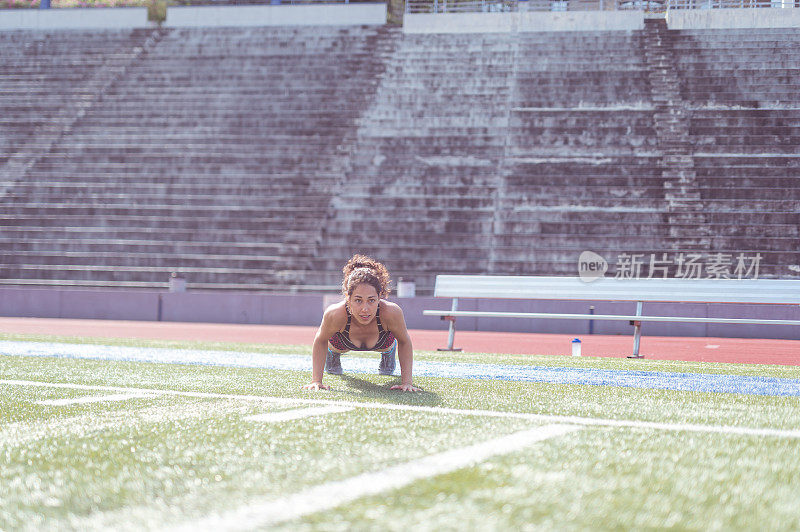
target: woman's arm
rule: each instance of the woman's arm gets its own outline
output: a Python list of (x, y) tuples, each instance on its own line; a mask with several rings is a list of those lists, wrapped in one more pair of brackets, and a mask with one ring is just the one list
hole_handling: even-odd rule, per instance
[(302, 387), (311, 390), (329, 389), (329, 386), (323, 384), (322, 382), (328, 346), (328, 339), (334, 334), (337, 329), (335, 322), (336, 305), (331, 305), (325, 312), (320, 326), (316, 334), (312, 347), (312, 382)]
[(413, 348), (411, 339), (408, 333), (402, 309), (397, 305), (386, 301), (387, 327), (395, 337), (397, 341), (397, 353), (401, 371), (401, 384), (392, 386), (391, 389), (396, 389), (404, 391), (422, 391), (413, 385)]

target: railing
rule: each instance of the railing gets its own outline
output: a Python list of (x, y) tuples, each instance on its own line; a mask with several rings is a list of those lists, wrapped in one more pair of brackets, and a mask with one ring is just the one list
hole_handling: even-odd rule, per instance
[(768, 8), (800, 7), (800, 0), (406, 0), (406, 13), (461, 13), (466, 12), (483, 13), (529, 11), (547, 11), (551, 12), (564, 11), (620, 11), (633, 10), (649, 12), (663, 12), (670, 9)]
[(290, 5), (313, 4), (337, 4), (360, 3), (372, 3), (377, 0), (171, 0), (170, 5), (187, 6), (213, 5), (218, 6), (247, 5)]
[(742, 8), (781, 8), (796, 7), (798, 4), (797, 0), (668, 0), (668, 9), (719, 9)]
[(557, 12), (562, 11), (594, 11), (617, 10), (646, 10), (665, 11), (665, 0), (406, 0), (406, 13), (438, 13), (481, 12), (485, 13), (500, 12), (535, 11)]
[[(0, 0), (0, 9), (37, 9), (60, 8), (96, 8), (119, 7), (147, 7), (154, 0)], [(256, 5), (289, 5), (312, 4), (337, 4), (360, 3), (373, 3), (379, 0), (169, 0), (165, 2), (170, 6), (204, 6), (208, 5), (221, 6)]]
[(406, 13), (449, 13), (472, 12), (513, 12), (517, 11), (518, 0), (406, 0)]

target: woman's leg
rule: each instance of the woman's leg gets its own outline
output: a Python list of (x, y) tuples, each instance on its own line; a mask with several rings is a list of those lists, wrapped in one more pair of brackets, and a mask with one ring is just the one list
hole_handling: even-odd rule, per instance
[(396, 356), (397, 340), (395, 340), (391, 347), (388, 350), (381, 352), (381, 360), (379, 366), (379, 374), (384, 375), (393, 375), (395, 370), (396, 362)]
[(341, 353), (333, 350), (329, 344), (328, 347), (328, 352), (326, 357), (325, 370), (326, 373), (336, 375), (341, 375), (343, 372), (341, 365), (340, 358)]

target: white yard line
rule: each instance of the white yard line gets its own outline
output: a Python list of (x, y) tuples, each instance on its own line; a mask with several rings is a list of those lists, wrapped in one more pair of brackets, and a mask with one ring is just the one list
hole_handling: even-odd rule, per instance
[(97, 396), (89, 396), (70, 398), (35, 401), (35, 404), (51, 406), (64, 406), (102, 402), (110, 402), (125, 401), (133, 399), (153, 397), (153, 394), (135, 393), (122, 393), (118, 394)]
[(91, 438), (106, 431), (117, 433), (124, 427), (136, 427), (162, 423), (167, 419), (171, 422), (194, 421), (201, 423), (212, 417), (229, 415), (238, 408), (243, 412), (251, 412), (251, 406), (242, 402), (212, 401), (189, 401), (178, 404), (144, 406), (133, 411), (128, 408), (99, 413), (87, 411), (81, 414), (64, 417), (60, 416), (36, 421), (16, 421), (0, 425), (0, 449), (21, 448), (43, 439), (56, 438), (74, 440), (84, 438)]
[(740, 427), (736, 426), (653, 422), (647, 421), (548, 415), (486, 410), (475, 410), (370, 402), (339, 401), (335, 400), (291, 398), (184, 391), (117, 387), (18, 380), (0, 380), (0, 384), (86, 390), (96, 390), (112, 392), (154, 394), (201, 398), (226, 399), (295, 406), (299, 404), (316, 405), (326, 405), (359, 408), (406, 411), (412, 411), (435, 414), (482, 416), (486, 417), (520, 419), (544, 423), (563, 423), (590, 426), (624, 427), (638, 429), (714, 433), (738, 435), (800, 439), (800, 429), (789, 430), (781, 429)]
[(354, 407), (340, 406), (321, 406), (315, 407), (305, 408), (259, 414), (244, 417), (243, 419), (249, 421), (270, 423), (290, 421), (311, 417), (347, 412), (354, 410)]
[(208, 516), (176, 527), (174, 531), (195, 532), (199, 530), (232, 531), (266, 528), (277, 524), (306, 516), (320, 511), (329, 510), (364, 497), (376, 495), (404, 487), (415, 482), (476, 465), (488, 459), (521, 450), (535, 443), (575, 431), (580, 427), (565, 425), (545, 425), (476, 444), (431, 455), (379, 471), (366, 473), (342, 480), (325, 483), (282, 498), (248, 504), (237, 509)]

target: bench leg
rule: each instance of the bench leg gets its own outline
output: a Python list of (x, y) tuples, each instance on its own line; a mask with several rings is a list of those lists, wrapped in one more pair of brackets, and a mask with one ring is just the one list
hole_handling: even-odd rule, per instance
[[(633, 353), (626, 358), (630, 358), (639, 359), (644, 358), (644, 356), (640, 354), (641, 325), (641, 321), (635, 321), (631, 322), (634, 326), (634, 338)], [(642, 302), (637, 302), (636, 316), (642, 316)]]
[[(455, 326), (456, 318), (453, 316), (443, 316), (442, 319), (446, 319), (449, 321), (448, 344), (447, 348), (438, 348), (437, 351), (461, 351), (461, 348), (454, 348), (454, 344)], [(458, 304), (458, 299), (454, 297), (452, 304), (451, 310), (456, 312)]]

